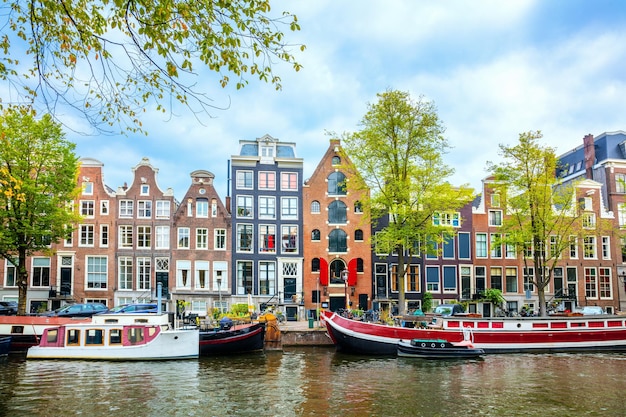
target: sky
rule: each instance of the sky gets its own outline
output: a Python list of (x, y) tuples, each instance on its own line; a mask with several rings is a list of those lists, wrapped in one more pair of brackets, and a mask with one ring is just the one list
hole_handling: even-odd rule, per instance
[(581, 145), (584, 135), (626, 130), (626, 2), (603, 0), (482, 0), (466, 1), (384, 0), (283, 0), (270, 3), (276, 15), (286, 10), (296, 14), (302, 30), (294, 33), (284, 28), (288, 43), (306, 45), (306, 51), (292, 50), (303, 69), (297, 73), (287, 64), (276, 64), (273, 69), (282, 79), (282, 91), (251, 78), (245, 89), (220, 88), (217, 75), (205, 71), (198, 79), (198, 87), (226, 110), (215, 110), (201, 121), (181, 109), (174, 117), (148, 111), (143, 122), (150, 135), (80, 136), (69, 132), (67, 138), (76, 143), (78, 156), (96, 158), (104, 164), (104, 181), (114, 189), (133, 180), (132, 169), (146, 156), (159, 171), (157, 178), (160, 189), (172, 188), (180, 201), (191, 183), (190, 172), (201, 169), (214, 173), (216, 190), (223, 199), (227, 194), (227, 161), (238, 152), (239, 140), (253, 140), (267, 134), (279, 140), (296, 143), (297, 156), (304, 159), (304, 180), (310, 176), (330, 144), (327, 132), (356, 132), (369, 104), (376, 102), (376, 94), (389, 89), (407, 91), (413, 96), (433, 101), (445, 127), (445, 136), (452, 147), (443, 160), (456, 171), (448, 180), (455, 185), (467, 184), (479, 192), (488, 161), (501, 162), (497, 144), (514, 145), (522, 132), (541, 130), (544, 144), (562, 153)]

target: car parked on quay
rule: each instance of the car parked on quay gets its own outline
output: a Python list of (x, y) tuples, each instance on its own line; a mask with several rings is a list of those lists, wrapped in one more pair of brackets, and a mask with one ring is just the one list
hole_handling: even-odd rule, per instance
[(0, 315), (16, 315), (17, 313), (18, 306), (17, 302), (13, 301), (0, 301)]
[(109, 310), (107, 313), (115, 314), (132, 313), (155, 313), (159, 310), (157, 304), (153, 303), (139, 303), (137, 304), (127, 304), (115, 307)]
[(53, 311), (46, 312), (41, 315), (45, 316), (72, 317), (91, 317), (96, 314), (102, 313), (108, 311), (108, 309), (104, 304), (100, 303), (82, 303), (78, 304), (70, 304)]

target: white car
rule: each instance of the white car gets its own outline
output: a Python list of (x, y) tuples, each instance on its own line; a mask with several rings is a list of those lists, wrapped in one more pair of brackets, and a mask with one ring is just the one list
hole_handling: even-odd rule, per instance
[(581, 313), (584, 315), (595, 315), (606, 314), (602, 307), (596, 306), (585, 306), (580, 309), (576, 310), (576, 311)]

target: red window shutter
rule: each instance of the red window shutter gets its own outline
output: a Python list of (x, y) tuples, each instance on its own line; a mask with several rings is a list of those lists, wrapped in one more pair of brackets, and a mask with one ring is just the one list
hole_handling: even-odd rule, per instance
[(329, 284), (329, 280), (328, 265), (327, 261), (323, 258), (320, 258), (320, 285), (323, 286), (328, 286)]
[(348, 286), (356, 286), (357, 282), (357, 258), (350, 260), (348, 264)]

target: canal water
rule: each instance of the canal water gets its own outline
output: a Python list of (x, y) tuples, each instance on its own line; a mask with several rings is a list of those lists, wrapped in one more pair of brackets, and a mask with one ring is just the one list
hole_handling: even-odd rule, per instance
[(626, 416), (626, 354), (595, 354), (489, 355), (479, 360), (431, 361), (403, 358), (383, 358), (356, 356), (338, 353), (332, 348), (294, 348), (281, 352), (269, 352), (250, 355), (182, 361), (152, 362), (27, 361), (21, 356), (0, 360), (0, 416), (133, 416), (395, 416)]

